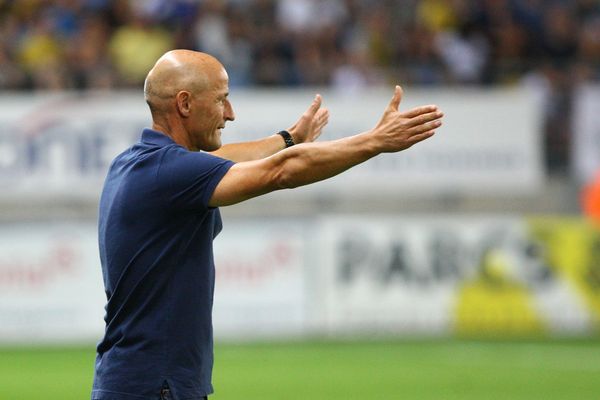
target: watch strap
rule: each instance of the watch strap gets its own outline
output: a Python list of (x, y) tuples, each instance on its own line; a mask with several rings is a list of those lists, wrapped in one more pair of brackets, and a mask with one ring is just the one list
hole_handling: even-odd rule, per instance
[(286, 148), (290, 147), (294, 145), (295, 145), (294, 141), (291, 135), (288, 131), (284, 130), (280, 131), (277, 134), (281, 135), (285, 142)]

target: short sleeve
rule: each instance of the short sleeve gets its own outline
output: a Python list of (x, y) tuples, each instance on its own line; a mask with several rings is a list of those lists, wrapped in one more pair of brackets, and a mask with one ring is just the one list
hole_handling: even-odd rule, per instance
[(168, 206), (188, 210), (200, 210), (209, 208), (208, 203), (217, 185), (234, 163), (207, 153), (189, 151), (179, 146), (168, 146), (164, 151), (157, 173), (157, 184), (161, 197), (166, 201)]

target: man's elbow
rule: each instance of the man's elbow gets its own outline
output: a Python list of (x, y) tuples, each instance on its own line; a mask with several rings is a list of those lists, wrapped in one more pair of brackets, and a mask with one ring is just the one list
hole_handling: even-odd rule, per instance
[(297, 180), (291, 172), (284, 169), (277, 172), (274, 179), (276, 190), (291, 189), (300, 186)]
[(285, 157), (280, 158), (272, 170), (273, 171), (272, 180), (274, 184), (275, 190), (292, 189), (306, 184), (308, 182), (303, 182), (306, 171), (304, 170), (302, 162), (298, 158), (293, 156), (297, 153), (288, 150)]

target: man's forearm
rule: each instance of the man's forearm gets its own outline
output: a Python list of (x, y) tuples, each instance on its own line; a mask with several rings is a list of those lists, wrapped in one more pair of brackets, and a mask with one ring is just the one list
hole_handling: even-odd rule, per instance
[(210, 154), (236, 162), (252, 161), (268, 157), (285, 148), (285, 143), (283, 139), (280, 135), (277, 134), (255, 141), (227, 144)]
[(307, 143), (292, 147), (273, 157), (279, 160), (277, 167), (280, 171), (279, 188), (292, 188), (320, 181), (334, 176), (379, 154), (380, 150), (375, 145), (376, 143), (368, 132), (333, 141)]
[(306, 143), (291, 147), (264, 159), (239, 163), (233, 166), (223, 178), (215, 190), (208, 205), (215, 207), (230, 205), (277, 190), (291, 188), (305, 185), (332, 177), (378, 154), (379, 150), (375, 146), (369, 134), (365, 133), (333, 141)]

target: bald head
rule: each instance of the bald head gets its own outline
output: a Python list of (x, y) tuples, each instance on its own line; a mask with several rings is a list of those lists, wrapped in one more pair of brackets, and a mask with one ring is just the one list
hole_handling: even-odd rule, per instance
[(183, 90), (200, 93), (211, 88), (216, 76), (224, 71), (223, 65), (215, 58), (209, 54), (188, 50), (172, 50), (160, 57), (147, 75), (144, 86), (144, 95), (154, 118), (162, 113), (169, 112), (169, 105), (178, 92)]
[(144, 88), (145, 98), (152, 114), (152, 128), (170, 137), (177, 143), (190, 150), (214, 151), (221, 146), (221, 132), (227, 121), (233, 121), (235, 117), (232, 106), (228, 99), (229, 92), (228, 77), (223, 65), (216, 59), (208, 54), (187, 50), (172, 50), (161, 56), (146, 77)]

